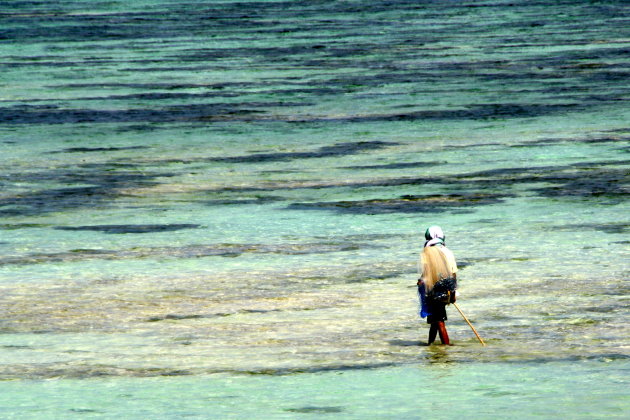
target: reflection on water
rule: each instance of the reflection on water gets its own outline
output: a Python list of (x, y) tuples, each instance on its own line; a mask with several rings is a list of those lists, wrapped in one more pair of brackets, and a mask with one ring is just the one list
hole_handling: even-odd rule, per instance
[(428, 346), (428, 350), (425, 355), (427, 362), (431, 364), (446, 364), (454, 362), (449, 355), (449, 348), (444, 346), (440, 346), (432, 345), (433, 346)]

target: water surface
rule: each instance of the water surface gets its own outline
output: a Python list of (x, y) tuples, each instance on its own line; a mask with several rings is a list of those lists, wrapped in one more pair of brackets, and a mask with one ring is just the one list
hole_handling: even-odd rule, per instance
[[(0, 108), (0, 365), (6, 417), (36, 418), (44, 406), (51, 417), (240, 416), (255, 413), (267, 416), (420, 417), (448, 405), (454, 414), (485, 418), (507, 412), (537, 417), (599, 418), (588, 406), (601, 407), (609, 418), (629, 413), (623, 373), (628, 371), (628, 138), (629, 14), (626, 2), (422, 2), (294, 1), (217, 2), (148, 0), (129, 2), (6, 2), (0, 11), (0, 65), (2, 69)], [(483, 349), (455, 309), (448, 310), (452, 348), (424, 347), (428, 327), (417, 315), (415, 263), (427, 225), (441, 224), (460, 265), (460, 305), (489, 345)], [(420, 405), (434, 384), (445, 400)], [(194, 395), (185, 400), (175, 391), (184, 386)]]

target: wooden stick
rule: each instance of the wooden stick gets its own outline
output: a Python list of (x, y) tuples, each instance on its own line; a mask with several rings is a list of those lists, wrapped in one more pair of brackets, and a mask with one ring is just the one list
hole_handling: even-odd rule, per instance
[(456, 303), (453, 303), (453, 304), (459, 312), (463, 318), (468, 324), (480, 342), (483, 346), (487, 346), (486, 345), (473, 326), (464, 314)]

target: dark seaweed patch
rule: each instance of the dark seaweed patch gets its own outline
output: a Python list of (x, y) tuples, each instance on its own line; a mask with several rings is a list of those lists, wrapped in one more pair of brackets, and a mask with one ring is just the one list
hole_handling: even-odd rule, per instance
[(348, 142), (336, 144), (329, 146), (324, 146), (314, 151), (308, 152), (261, 153), (239, 156), (209, 158), (205, 160), (209, 161), (235, 163), (249, 163), (272, 162), (285, 161), (297, 159), (318, 158), (342, 156), (350, 155), (372, 150), (376, 150), (387, 147), (396, 145), (399, 143), (376, 141), (361, 141), (357, 142)]
[(97, 101), (112, 100), (139, 100), (146, 101), (151, 100), (160, 101), (170, 99), (185, 99), (227, 97), (239, 97), (239, 92), (215, 92), (193, 93), (175, 93), (153, 92), (151, 93), (143, 93), (123, 95), (112, 95), (100, 97), (79, 98), (84, 101), (89, 100)]
[(224, 368), (192, 369), (188, 370), (180, 369), (150, 367), (144, 368), (132, 368), (113, 365), (106, 365), (102, 364), (94, 365), (84, 364), (80, 365), (60, 364), (38, 364), (35, 368), (31, 365), (14, 365), (0, 371), (0, 380), (18, 379), (69, 378), (81, 379), (107, 377), (148, 377), (171, 376), (183, 376), (195, 374), (201, 374), (226, 373), (238, 375), (269, 375), (274, 376), (326, 372), (376, 369), (400, 365), (398, 363), (384, 363), (338, 365), (332, 366), (277, 369), (267, 368), (256, 370), (244, 370)]
[(19, 106), (0, 108), (0, 119), (6, 124), (57, 124), (80, 123), (109, 123), (152, 122), (156, 123), (194, 121), (284, 121), (293, 123), (316, 122), (373, 122), (439, 120), (479, 120), (535, 117), (559, 113), (571, 112), (580, 109), (580, 105), (570, 103), (562, 104), (510, 104), (506, 103), (484, 104), (473, 104), (458, 109), (444, 110), (428, 110), (403, 113), (392, 113), (299, 118), (263, 115), (268, 107), (284, 107), (313, 105), (306, 102), (296, 103), (275, 102), (269, 103), (221, 104), (184, 104), (173, 107), (160, 109), (156, 108), (115, 110), (59, 109), (52, 107)]
[(5, 230), (13, 230), (22, 229), (39, 228), (47, 227), (50, 226), (45, 224), (25, 223), (17, 223), (15, 224), (0, 224), (0, 229)]
[(293, 413), (312, 414), (327, 414), (340, 413), (344, 411), (343, 407), (333, 406), (304, 406), (306, 407), (284, 409), (284, 411)]
[[(5, 178), (13, 183), (24, 182), (52, 182), (69, 185), (68, 187), (29, 192), (0, 199), (0, 216), (29, 216), (86, 207), (93, 207), (106, 204), (108, 200), (113, 200), (119, 196), (119, 191), (124, 189), (154, 186), (158, 184), (154, 179), (158, 177), (171, 177), (172, 173), (158, 173), (145, 171), (121, 170), (119, 168), (135, 168), (135, 165), (125, 164), (87, 164), (76, 167), (30, 173), (17, 173), (4, 176), (0, 175), (0, 179)], [(76, 183), (82, 186), (71, 186)]]
[(98, 152), (103, 152), (122, 151), (129, 150), (148, 149), (148, 146), (129, 146), (127, 147), (73, 147), (51, 152), (52, 153), (75, 153)]
[(384, 362), (378, 363), (365, 364), (344, 364), (328, 366), (316, 366), (301, 368), (289, 368), (267, 369), (251, 370), (245, 371), (233, 370), (227, 372), (234, 373), (243, 373), (251, 375), (269, 375), (273, 376), (288, 375), (307, 373), (314, 373), (343, 371), (366, 370), (378, 369), (396, 366), (400, 365), (400, 363), (390, 362)]
[[(323, 146), (312, 151), (283, 152), (263, 153), (255, 153), (247, 155), (220, 157), (205, 157), (182, 159), (162, 159), (158, 161), (152, 161), (152, 163), (181, 163), (185, 164), (196, 163), (207, 163), (211, 162), (230, 163), (236, 164), (241, 163), (259, 163), (289, 161), (299, 159), (308, 159), (332, 157), (338, 157), (366, 152), (400, 144), (393, 142), (371, 141), (360, 141), (358, 142), (348, 142), (340, 143), (329, 146)], [(289, 171), (279, 171), (267, 171), (264, 173), (286, 173)], [(231, 187), (226, 190), (232, 191), (235, 189)], [(250, 191), (258, 190), (255, 188)]]
[(420, 161), (418, 162), (405, 162), (385, 164), (369, 165), (364, 165), (346, 166), (341, 168), (348, 169), (400, 169), (422, 167), (430, 167), (445, 164), (448, 162), (440, 161)]
[(630, 165), (630, 160), (606, 160), (608, 161), (585, 162), (581, 162), (572, 164), (571, 166), (577, 168), (601, 168), (607, 166), (625, 166)]
[(158, 316), (147, 319), (147, 322), (157, 322), (167, 320), (193, 320), (198, 319), (209, 318), (217, 316), (225, 316), (226, 314), (201, 315), (198, 314), (186, 315), (170, 314), (165, 316), (159, 317)]
[(500, 203), (510, 195), (502, 194), (478, 193), (465, 193), (461, 194), (429, 195), (412, 196), (407, 195), (394, 199), (380, 199), (349, 201), (304, 203), (294, 203), (289, 205), (288, 209), (311, 210), (333, 210), (342, 213), (365, 214), (404, 213), (424, 213), (450, 211), (462, 212), (467, 207)]
[[(276, 85), (266, 82), (231, 82), (200, 84), (188, 83), (81, 83), (47, 86), (51, 89), (60, 88), (65, 89), (69, 88), (82, 89), (98, 89), (98, 90), (123, 88), (149, 91), (150, 92), (122, 95), (113, 95), (98, 97), (84, 97), (76, 99), (83, 101), (92, 100), (101, 102), (111, 100), (150, 100), (161, 101), (167, 99), (186, 99), (226, 97), (231, 98), (249, 94), (249, 89), (256, 89), (259, 93), (280, 97), (287, 95), (309, 94), (318, 96), (344, 93), (344, 89), (336, 87), (316, 86), (302, 82), (291, 82), (287, 80), (282, 85), (294, 86), (290, 88), (280, 88)], [(210, 90), (209, 92), (195, 93), (173, 92), (160, 92), (164, 90), (171, 91), (184, 89), (201, 89)], [(281, 104), (290, 105), (287, 101)], [(175, 69), (169, 67), (169, 72)]]
[[(345, 241), (365, 241), (370, 242), (382, 240), (396, 239), (400, 239), (402, 235), (394, 233), (376, 233), (372, 234), (357, 234), (345, 235), (340, 237), (336, 236), (334, 237)], [(318, 237), (317, 236), (314, 238), (325, 240), (330, 240), (331, 238), (326, 236)]]
[(630, 223), (619, 223), (597, 224), (591, 223), (593, 224), (574, 224), (558, 226), (557, 229), (560, 230), (578, 231), (581, 230), (594, 230), (601, 231), (606, 233), (615, 234), (620, 234), (627, 233), (630, 228)]
[(48, 190), (31, 193), (15, 197), (0, 199), (0, 215), (9, 216), (15, 216), (34, 215), (62, 210), (62, 209), (73, 208), (88, 206), (107, 197), (111, 196), (111, 190), (104, 191), (101, 187), (76, 187), (74, 188), (65, 188)]
[(104, 414), (104, 412), (102, 411), (92, 409), (76, 408), (75, 408), (67, 410), (73, 413), (82, 414)]
[(327, 287), (333, 284), (351, 284), (368, 283), (397, 278), (404, 275), (409, 275), (415, 273), (414, 269), (410, 270), (406, 269), (395, 270), (391, 269), (381, 270), (376, 270), (369, 268), (363, 268), (341, 273), (331, 276), (311, 276), (303, 278), (302, 280), (307, 281), (310, 286), (314, 288), (323, 287)]
[[(575, 138), (546, 138), (537, 140), (533, 140), (513, 145), (509, 145), (509, 147), (519, 148), (522, 147), (534, 147), (542, 145), (546, 145), (571, 142), (570, 143), (580, 142), (578, 143), (614, 143), (629, 142), (630, 137), (624, 136), (593, 136), (595, 137)], [(624, 132), (627, 130), (619, 130), (619, 132)]]
[[(432, 196), (407, 196), (394, 199), (383, 199), (329, 202), (300, 202), (289, 205), (288, 209), (319, 210), (334, 210), (338, 212), (350, 212), (375, 214), (397, 212), (431, 212), (448, 211), (467, 212), (466, 206), (493, 204), (514, 195), (505, 192), (515, 185), (534, 184), (529, 191), (544, 197), (600, 197), (607, 200), (611, 204), (621, 202), (628, 193), (628, 171), (614, 166), (627, 166), (628, 160), (610, 160), (604, 161), (580, 162), (576, 164), (538, 167), (523, 167), (501, 168), (458, 174), (430, 177), (379, 178), (349, 182), (327, 182), (310, 185), (284, 183), (239, 187), (218, 188), (210, 191), (220, 193), (233, 194), (302, 189), (363, 188), (409, 186), (415, 185), (441, 187), (445, 189), (444, 199), (440, 200)], [(549, 184), (541, 188), (540, 183)]]
[(463, 260), (461, 259), (457, 261), (457, 265), (460, 270), (470, 266), (474, 264), (471, 260)]
[(611, 137), (606, 136), (602, 137), (592, 137), (580, 140), (581, 142), (588, 143), (611, 143), (628, 142), (630, 139), (630, 137)]
[[(64, 174), (59, 174), (60, 177), (63, 177), (63, 180), (69, 182), (88, 182), (99, 183), (98, 181), (103, 178), (100, 176), (104, 173), (110, 177), (105, 179), (113, 179), (116, 183), (126, 180), (123, 178), (114, 178), (118, 175), (129, 175), (133, 178), (138, 175), (138, 165), (134, 163), (117, 161), (111, 161), (104, 163), (82, 163), (78, 165), (76, 170), (70, 171)], [(142, 170), (141, 172), (149, 179), (157, 177), (170, 177), (176, 175), (173, 173), (153, 173)], [(117, 170), (124, 169), (137, 170), (127, 172), (127, 173)], [(91, 174), (89, 171), (93, 171)]]
[(490, 146), (495, 148), (500, 147), (504, 147), (504, 144), (500, 143), (476, 143), (476, 144), (454, 145), (449, 145), (444, 147), (445, 150), (454, 149), (465, 149), (478, 148), (482, 148)]
[(88, 123), (134, 123), (151, 122), (157, 123), (189, 121), (214, 121), (247, 120), (257, 119), (250, 116), (267, 112), (256, 108), (296, 106), (309, 105), (304, 103), (271, 102), (269, 103), (226, 104), (185, 104), (164, 108), (156, 108), (112, 110), (80, 109), (63, 109), (52, 106), (38, 106), (26, 105), (0, 108), (0, 120), (5, 124), (55, 124)]
[(301, 183), (295, 184), (290, 183), (277, 185), (263, 186), (226, 187), (207, 190), (211, 192), (228, 193), (235, 193), (289, 190), (302, 189), (348, 188), (375, 187), (386, 187), (408, 185), (415, 185), (438, 184), (446, 183), (457, 184), (456, 180), (449, 181), (446, 177), (405, 177), (403, 178), (393, 178), (377, 179), (364, 181), (348, 182), (332, 183), (328, 182), (320, 184), (305, 186)]
[[(564, 174), (564, 179), (556, 185), (547, 187), (533, 189), (544, 197), (600, 197), (610, 199), (610, 204), (615, 204), (625, 200), (630, 191), (629, 187), (630, 183), (630, 175), (627, 169), (587, 169), (589, 168), (572, 173)], [(540, 178), (544, 180), (545, 176)]]
[(493, 104), (473, 104), (463, 108), (447, 110), (429, 110), (401, 113), (354, 115), (334, 117), (317, 117), (295, 120), (291, 122), (323, 122), (327, 121), (338, 122), (376, 122), (399, 121), (444, 120), (481, 120), (515, 118), (527, 118), (574, 111), (579, 109), (579, 105), (570, 103), (562, 104), (520, 104), (497, 103)]
[(535, 187), (530, 190), (544, 197), (558, 198), (563, 197), (600, 197), (608, 200), (611, 205), (621, 202), (628, 193), (629, 180), (630, 175), (626, 169), (610, 168), (610, 166), (626, 166), (627, 161), (597, 161), (595, 162), (581, 162), (572, 165), (524, 168), (504, 168), (459, 175), (452, 177), (479, 187), (500, 185), (504, 188), (512, 184), (547, 183), (552, 185), (541, 187)]
[(148, 224), (144, 225), (99, 225), (70, 227), (56, 227), (57, 230), (78, 231), (95, 231), (110, 234), (129, 234), (127, 233), (137, 234), (163, 232), (168, 232), (186, 229), (192, 229), (199, 228), (201, 225), (191, 224)]
[(234, 88), (239, 87), (250, 86), (250, 84), (243, 82), (207, 83), (209, 84), (199, 83), (178, 83), (162, 82), (140, 83), (117, 83), (99, 82), (97, 83), (71, 83), (60, 85), (47, 86), (47, 88), (54, 88), (56, 87), (65, 89), (70, 88), (93, 89), (115, 89), (120, 88), (131, 89), (154, 90), (171, 90), (192, 89), (201, 88), (222, 90), (229, 87)]
[[(584, 182), (585, 185), (610, 182), (613, 188), (618, 184), (622, 186), (626, 181), (628, 176), (626, 170), (613, 168), (605, 168), (609, 166), (623, 166), (629, 164), (628, 160), (612, 160), (608, 161), (581, 162), (569, 165), (548, 166), (540, 167), (526, 167), (500, 168), (463, 174), (454, 175), (445, 179), (448, 184), (448, 178), (465, 182), (480, 185), (495, 183), (500, 180), (502, 187), (510, 184), (546, 182), (559, 185), (551, 188), (562, 188), (571, 189), (574, 183)], [(533, 191), (544, 192), (546, 188), (537, 188)], [(580, 191), (576, 188), (575, 193)]]
[(618, 128), (614, 129), (606, 130), (603, 132), (612, 133), (622, 133), (626, 134), (630, 133), (630, 128)]
[(256, 314), (264, 314), (274, 312), (280, 312), (283, 310), (277, 309), (272, 309), (268, 310), (260, 309), (246, 309), (239, 311), (239, 313)]
[(85, 255), (106, 255), (111, 253), (115, 251), (105, 250), (94, 249), (84, 248), (79, 248), (77, 249), (72, 249), (68, 252), (73, 253)]
[[(548, 16), (565, 12), (566, 1), (555, 5), (527, 2), (515, 2), (508, 5), (517, 17), (496, 20), (496, 16), (463, 26), (451, 21), (451, 16), (471, 14), (470, 7), (486, 8), (477, 13), (489, 14), (489, 8), (501, 10), (507, 5), (494, 2), (479, 4), (449, 4), (448, 8), (437, 2), (418, 3), (408, 0), (384, 2), (263, 2), (200, 2), (195, 13), (190, 13), (191, 3), (164, 2), (149, 10), (115, 13), (103, 4), (94, 6), (95, 13), (83, 14), (75, 2), (53, 3), (30, 1), (12, 1), (0, 15), (8, 23), (0, 26), (0, 38), (9, 42), (46, 42), (48, 51), (43, 55), (11, 55), (4, 57), (2, 65), (9, 67), (36, 66), (89, 68), (123, 63), (119, 51), (140, 45), (144, 48), (160, 48), (163, 53), (126, 61), (132, 68), (117, 68), (121, 72), (138, 70), (166, 72), (184, 69), (201, 71), (208, 69), (226, 71), (237, 70), (243, 58), (264, 64), (266, 70), (305, 68), (332, 69), (329, 79), (311, 78), (301, 83), (314, 95), (313, 102), (323, 93), (353, 92), (387, 84), (406, 84), (400, 91), (420, 91), (435, 80), (450, 85), (461, 83), (463, 74), (472, 86), (482, 85), (503, 94), (505, 89), (494, 84), (507, 80), (516, 87), (526, 84), (521, 91), (540, 93), (541, 102), (551, 98), (545, 91), (584, 94), (579, 107), (595, 105), (592, 92), (604, 92), (628, 76), (627, 66), (622, 59), (628, 55), (628, 47), (614, 37), (625, 30), (626, 10), (621, 2), (609, 5), (582, 5), (571, 10), (571, 19), (549, 23)], [(183, 81), (136, 83), (80, 83), (73, 86), (88, 88), (127, 87), (146, 91), (125, 95), (114, 95), (103, 99), (143, 100), (184, 99), (217, 95), (213, 92), (151, 92), (155, 90), (214, 89), (227, 96), (240, 86), (273, 87), (263, 92), (284, 95), (283, 89), (290, 77), (276, 78), (268, 77), (253, 82), (189, 83)], [(509, 118), (564, 111), (569, 104), (554, 108), (539, 104), (537, 109), (519, 109), (462, 114), (393, 114), (382, 118), (414, 119), (431, 118)], [(501, 59), (477, 59), (444, 44), (454, 31), (473, 38), (483, 31), (485, 47), (481, 51), (505, 51)], [(180, 46), (183, 39), (190, 39), (191, 33), (216, 40), (218, 47)], [(55, 51), (63, 51), (63, 41), (73, 42), (73, 48), (89, 52), (74, 61)], [(584, 22), (588, 22), (589, 36), (573, 33)], [(606, 41), (583, 49), (585, 40), (594, 38)], [(248, 39), (270, 40), (257, 46), (242, 41)], [(398, 13), (401, 19), (384, 19), (383, 13)], [(278, 34), (288, 37), (286, 43), (276, 43)], [(124, 47), (102, 41), (119, 40)], [(230, 42), (234, 48), (223, 48), (222, 41)], [(567, 46), (561, 50), (545, 48), (558, 45)], [(347, 19), (359, 12), (363, 19)], [(507, 28), (523, 33), (507, 35)], [(423, 21), (421, 31), (417, 30), (418, 21)], [(337, 71), (349, 68), (363, 71)], [(627, 90), (615, 88), (621, 95)], [(249, 94), (245, 88), (238, 95)], [(58, 85), (65, 89), (72, 84)]]
[[(11, 256), (0, 256), (0, 266), (9, 265), (24, 265), (54, 262), (62, 262), (92, 260), (116, 260), (150, 258), (193, 258), (216, 257), (237, 257), (246, 253), (264, 254), (299, 255), (355, 251), (361, 248), (374, 248), (378, 245), (367, 243), (328, 242), (322, 243), (287, 244), (276, 245), (270, 244), (227, 244), (205, 245), (191, 245), (183, 247), (155, 247), (114, 250), (84, 249), (74, 249), (67, 252), (49, 253), (36, 253), (17, 257)], [(110, 228), (109, 224), (104, 228)], [(94, 227), (88, 227), (90, 231)]]
[(204, 201), (204, 204), (212, 206), (225, 205), (249, 205), (254, 204), (258, 205), (265, 204), (273, 202), (284, 201), (285, 198), (277, 196), (259, 196), (255, 197), (244, 198), (228, 199), (217, 199)]
[(476, 178), (513, 178), (518, 175), (533, 173), (542, 175), (546, 172), (555, 171), (562, 169), (568, 168), (568, 166), (561, 167), (557, 166), (547, 166), (543, 167), (522, 167), (500, 168), (493, 169), (457, 175), (452, 176), (455, 178), (467, 179)]
[[(145, 322), (177, 321), (205, 319), (226, 317), (238, 314), (263, 314), (273, 312), (282, 312), (282, 309), (272, 309), (268, 310), (258, 309), (244, 309), (229, 313), (222, 312), (207, 314), (170, 314), (163, 316), (156, 316), (148, 318)], [(307, 310), (311, 308), (303, 308), (303, 310)]]

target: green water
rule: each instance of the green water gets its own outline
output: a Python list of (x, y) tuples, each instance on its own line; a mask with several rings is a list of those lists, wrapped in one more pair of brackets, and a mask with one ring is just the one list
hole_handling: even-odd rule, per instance
[[(624, 418), (628, 416), (628, 226), (629, 68), (629, 9), (624, 1), (492, 2), (229, 1), (33, 2), (14, 0), (0, 7), (0, 387), (1, 418), (297, 418), (320, 417), (359, 418)], [(451, 347), (423, 346), (429, 329), (417, 314), (416, 261), (427, 225), (441, 225), (460, 266), (458, 303), (489, 346), (483, 348), (454, 308), (448, 308)]]
[(625, 418), (629, 398), (627, 388), (628, 362), (603, 359), (577, 363), (561, 362), (526, 364), (456, 364), (448, 362), (448, 352), (436, 349), (427, 354), (429, 365), (410, 364), (405, 366), (362, 371), (337, 371), (281, 376), (239, 376), (215, 375), (190, 378), (95, 378), (83, 380), (26, 381), (0, 384), (3, 391), (1, 401), (3, 418), (271, 418), (371, 418), (380, 419), (403, 418), (425, 418), (444, 419), (456, 417), (487, 419), (496, 417), (522, 419), (555, 417), (581, 419), (604, 418)]

